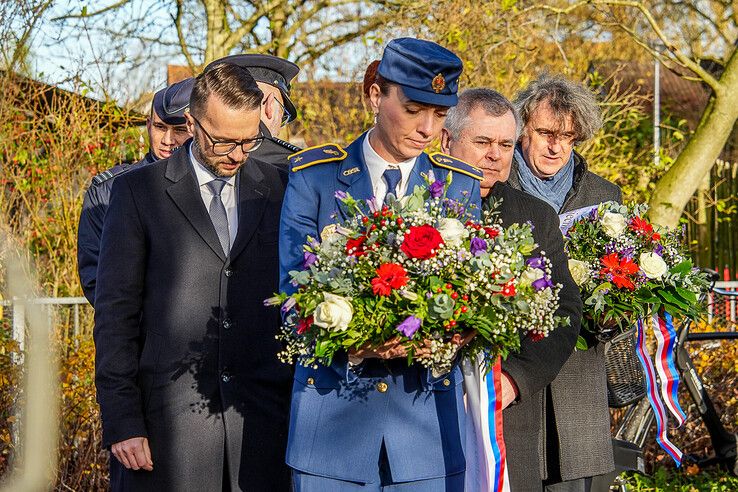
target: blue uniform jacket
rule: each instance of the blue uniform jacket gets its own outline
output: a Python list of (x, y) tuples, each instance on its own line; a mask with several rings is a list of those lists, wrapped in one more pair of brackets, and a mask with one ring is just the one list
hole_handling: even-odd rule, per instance
[[(319, 365), (311, 367), (297, 366), (293, 388), (287, 458), (287, 464), (300, 471), (341, 480), (367, 483), (375, 476), (381, 448), (384, 442), (394, 482), (413, 481), (448, 476), (464, 471), (464, 409), (462, 397), (462, 377), (459, 368), (437, 378), (419, 365), (408, 366), (405, 359), (385, 361), (370, 359), (350, 368), (344, 355), (335, 359), (331, 367)], [(302, 247), (308, 235), (318, 239), (324, 227), (337, 221), (341, 214), (335, 192), (341, 189), (359, 200), (372, 196), (372, 185), (362, 152), (364, 134), (344, 150), (335, 144), (305, 150), (290, 157), (292, 168), (281, 214), (280, 247), (281, 287), (290, 293), (294, 288), (289, 283), (288, 271), (302, 269)], [(422, 176), (432, 170), (437, 179), (444, 179), (451, 170), (455, 171), (447, 196), (479, 205), (481, 171), (446, 155), (423, 153), (418, 157), (407, 189), (426, 184)]]
[(95, 176), (84, 197), (78, 230), (78, 272), (85, 297), (94, 307), (94, 301), (98, 260), (104, 220), (110, 201), (110, 195), (115, 177), (136, 168), (140, 165), (150, 164), (158, 160), (150, 151), (142, 160), (134, 164), (120, 164)]

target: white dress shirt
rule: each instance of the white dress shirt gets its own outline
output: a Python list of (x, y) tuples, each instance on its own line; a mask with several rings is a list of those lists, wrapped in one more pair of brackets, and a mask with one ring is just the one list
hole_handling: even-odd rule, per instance
[[(238, 229), (238, 218), (237, 201), (235, 185), (236, 179), (235, 175), (228, 178), (222, 178), (226, 183), (221, 192), (221, 199), (227, 213), (230, 245), (232, 247)], [(193, 154), (191, 145), (189, 150), (190, 158), (196, 177), (201, 197), (207, 212), (214, 196), (208, 184), (218, 178), (198, 161)]]
[(369, 137), (372, 130), (370, 130), (365, 137), (362, 145), (362, 149), (364, 157), (371, 180), (374, 195), (378, 203), (383, 203), (387, 191), (387, 184), (383, 178), (383, 172), (390, 167), (399, 168), (402, 177), (397, 187), (397, 198), (403, 197), (407, 192), (410, 175), (417, 158), (412, 158), (406, 161), (398, 163), (391, 163), (380, 157), (370, 144)]

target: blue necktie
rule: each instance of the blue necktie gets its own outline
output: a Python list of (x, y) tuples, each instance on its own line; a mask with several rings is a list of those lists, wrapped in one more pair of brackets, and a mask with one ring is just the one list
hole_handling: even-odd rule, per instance
[(213, 195), (208, 211), (224, 252), (227, 256), (230, 249), (230, 240), (227, 214), (221, 196), (222, 191), (227, 181), (220, 179), (216, 179), (207, 183), (207, 184)]
[(388, 194), (392, 193), (396, 198), (398, 195), (397, 187), (401, 179), (402, 175), (400, 170), (396, 169), (388, 168), (383, 172), (383, 178), (387, 185), (387, 193), (385, 196), (385, 203)]

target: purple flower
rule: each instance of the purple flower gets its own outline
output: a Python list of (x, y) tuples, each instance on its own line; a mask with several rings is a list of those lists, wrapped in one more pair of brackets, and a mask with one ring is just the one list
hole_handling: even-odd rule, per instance
[(314, 249), (318, 249), (320, 246), (320, 242), (310, 236), (308, 236), (307, 241), (308, 245), (312, 248)]
[(470, 247), (470, 252), (475, 256), (479, 256), (487, 251), (487, 245), (486, 241), (478, 237), (471, 238)]
[(526, 260), (526, 265), (530, 267), (543, 270), (545, 267), (544, 261), (542, 257), (533, 257)]
[(443, 194), (445, 183), (439, 180), (437, 180), (430, 184), (429, 187), (430, 194), (432, 198), (439, 198)]
[(373, 197), (373, 196), (366, 200), (370, 213), (372, 213), (376, 212), (380, 210), (380, 208), (376, 202), (376, 197)]
[(317, 262), (318, 258), (314, 253), (305, 251), (303, 254), (303, 267), (304, 269), (308, 269), (309, 267)]
[(289, 297), (283, 304), (281, 307), (281, 311), (282, 313), (286, 313), (292, 309), (296, 304), (295, 298)]
[(634, 251), (635, 253), (635, 248), (633, 247), (629, 247), (622, 250), (621, 255), (626, 258), (631, 259), (633, 259)]
[(544, 276), (539, 279), (534, 281), (532, 285), (536, 291), (540, 291), (549, 288), (553, 288), (553, 284), (551, 280), (548, 276)]
[(663, 256), (663, 252), (664, 248), (663, 245), (659, 244), (658, 243), (654, 249), (654, 253), (658, 255), (659, 256)]
[(341, 190), (337, 190), (335, 193), (335, 197), (340, 200), (342, 200), (346, 198), (347, 196), (346, 192)]
[(402, 323), (397, 326), (397, 330), (399, 331), (407, 337), (412, 338), (415, 333), (420, 327), (422, 323), (421, 319), (414, 316), (408, 316)]

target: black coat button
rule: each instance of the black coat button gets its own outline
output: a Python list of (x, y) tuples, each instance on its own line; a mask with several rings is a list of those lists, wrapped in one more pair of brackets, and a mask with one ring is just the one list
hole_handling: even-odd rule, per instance
[(232, 269), (228, 268), (226, 269), (225, 269), (224, 273), (226, 277), (231, 277), (233, 275), (234, 271)]
[(228, 371), (223, 371), (221, 375), (221, 378), (222, 382), (227, 383), (231, 380), (232, 376)]
[(232, 327), (232, 323), (230, 319), (228, 318), (227, 318), (223, 320), (222, 325), (223, 329), (228, 330)]

